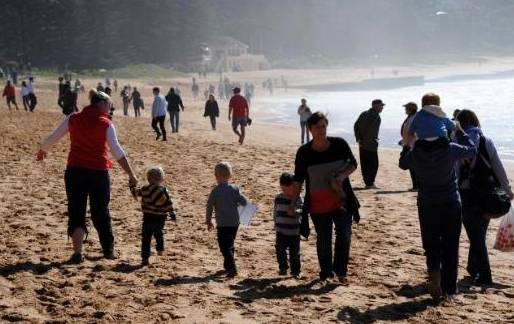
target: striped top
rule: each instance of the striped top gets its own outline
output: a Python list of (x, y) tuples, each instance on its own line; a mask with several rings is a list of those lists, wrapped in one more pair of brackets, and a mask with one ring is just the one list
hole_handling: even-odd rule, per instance
[(142, 197), (141, 203), (142, 207), (143, 214), (148, 214), (165, 216), (169, 215), (172, 220), (175, 220), (176, 215), (175, 214), (174, 206), (169, 193), (166, 187), (164, 186), (154, 184), (150, 184), (139, 188), (135, 186), (130, 186), (131, 193), (135, 197)]
[[(294, 216), (289, 216), (287, 212), (292, 199), (286, 197), (282, 192), (275, 197), (274, 202), (274, 216), (275, 230), (277, 233), (281, 233), (285, 235), (300, 235), (300, 231), (301, 215), (297, 214)], [(296, 210), (301, 210), (303, 203), (301, 198), (299, 197), (296, 203)]]

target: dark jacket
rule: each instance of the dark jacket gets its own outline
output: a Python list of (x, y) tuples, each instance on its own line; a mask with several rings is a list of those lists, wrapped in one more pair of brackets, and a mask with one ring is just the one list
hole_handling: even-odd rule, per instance
[(462, 145), (450, 142), (447, 138), (439, 138), (435, 141), (417, 140), (412, 150), (406, 145), (401, 153), (399, 163), (400, 168), (405, 170), (412, 168), (416, 173), (419, 188), (417, 202), (419, 207), (426, 207), (447, 202), (460, 201), (457, 179), (457, 162), (461, 159), (471, 158), (477, 155), (477, 149), (467, 135), (459, 130), (456, 135), (459, 141)]
[(379, 113), (372, 108), (370, 109), (360, 114), (359, 118), (357, 120), (354, 125), (354, 131), (355, 137), (361, 148), (368, 150), (378, 150), (378, 137), (381, 120)]
[(180, 97), (180, 96), (174, 93), (168, 93), (165, 97), (166, 101), (168, 102), (168, 106), (167, 108), (169, 112), (174, 111), (180, 111), (180, 106), (183, 110), (184, 108), (181, 98)]
[(216, 100), (213, 101), (209, 100), (205, 102), (205, 108), (204, 117), (209, 116), (215, 117), (219, 117), (219, 108)]

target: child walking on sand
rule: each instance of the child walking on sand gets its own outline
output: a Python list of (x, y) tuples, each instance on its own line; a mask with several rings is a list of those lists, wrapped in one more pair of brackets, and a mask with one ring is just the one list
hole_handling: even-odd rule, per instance
[(289, 250), (289, 262), (291, 270), (291, 275), (296, 278), (300, 276), (300, 271), (301, 267), (300, 260), (300, 228), (301, 218), (302, 200), (299, 196), (296, 202), (296, 212), (294, 216), (288, 216), (288, 209), (294, 196), (293, 180), (293, 175), (289, 173), (283, 173), (279, 180), (281, 191), (274, 199), (274, 220), (276, 235), (276, 253), (279, 266), (279, 275), (286, 275), (288, 267), (287, 256), (287, 250)]
[(149, 263), (152, 236), (155, 237), (157, 247), (156, 247), (158, 255), (162, 255), (164, 250), (164, 243), (163, 230), (166, 218), (168, 214), (172, 221), (176, 221), (174, 206), (167, 188), (163, 185), (164, 181), (164, 172), (162, 168), (158, 167), (152, 167), (147, 172), (148, 185), (138, 188), (134, 183), (130, 183), (130, 189), (132, 194), (135, 198), (140, 197), (142, 198), (141, 202), (143, 214), (142, 239), (142, 265), (148, 265)]
[(238, 187), (229, 183), (232, 173), (231, 165), (227, 162), (220, 162), (215, 167), (214, 172), (217, 183), (217, 185), (211, 192), (208, 199), (206, 209), (206, 225), (209, 232), (214, 228), (212, 221), (213, 210), (215, 213), (217, 233), (217, 238), (220, 250), (224, 258), (224, 267), (227, 277), (233, 277), (237, 275), (237, 270), (234, 257), (235, 250), (234, 243), (240, 222), (238, 210), (238, 205), (245, 206), (247, 203), (247, 199), (240, 191)]

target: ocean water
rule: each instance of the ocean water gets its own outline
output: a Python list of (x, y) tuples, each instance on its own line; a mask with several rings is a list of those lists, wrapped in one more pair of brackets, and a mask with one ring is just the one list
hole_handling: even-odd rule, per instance
[(350, 143), (356, 143), (353, 134), (353, 125), (361, 112), (369, 108), (372, 100), (378, 98), (382, 99), (386, 105), (381, 115), (380, 147), (398, 148), (397, 144), (400, 138), (400, 127), (406, 116), (402, 105), (410, 101), (415, 101), (420, 106), (421, 97), (428, 92), (434, 92), (440, 95), (442, 107), (451, 118), (454, 109), (471, 109), (476, 113), (481, 123), (484, 134), (493, 140), (502, 158), (514, 160), (514, 79), (502, 79), (500, 80), (479, 80), (452, 82), (428, 83), (423, 86), (419, 86), (390, 90), (329, 92), (312, 92), (306, 91), (299, 97), (292, 97), (285, 95), (274, 97), (259, 98), (260, 105), (258, 109), (262, 111), (269, 111), (272, 117), (267, 121), (299, 125), (299, 118), (297, 111), (301, 97), (306, 98), (310, 107), (314, 111), (321, 110), (329, 115), (329, 134), (343, 137)]

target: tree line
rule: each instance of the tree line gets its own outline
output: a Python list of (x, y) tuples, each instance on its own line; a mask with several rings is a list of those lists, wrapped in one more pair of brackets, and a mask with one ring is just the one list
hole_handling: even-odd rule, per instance
[(153, 63), (180, 67), (186, 60), (200, 56), (203, 42), (216, 35), (232, 36), (249, 45), (252, 52), (265, 54), (272, 60), (316, 59), (322, 57), (346, 59), (382, 56), (395, 56), (410, 60), (439, 53), (461, 53), (467, 55), (506, 53), (514, 48), (511, 41), (514, 36), (514, 2), (509, 0), (425, 0), (211, 0), (0, 0), (0, 63), (10, 61), (45, 68), (59, 68), (68, 67), (74, 69), (110, 68), (136, 63)]

